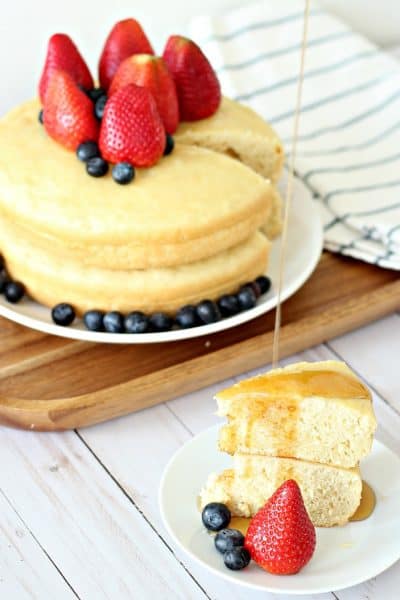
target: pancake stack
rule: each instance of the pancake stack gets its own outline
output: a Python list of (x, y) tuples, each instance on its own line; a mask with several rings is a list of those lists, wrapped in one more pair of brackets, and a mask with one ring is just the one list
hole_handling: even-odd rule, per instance
[(47, 306), (68, 301), (80, 314), (90, 309), (173, 313), (183, 305), (198, 302), (205, 298), (216, 299), (223, 294), (234, 292), (243, 284), (266, 272), (270, 242), (281, 230), (281, 201), (274, 184), (282, 171), (283, 153), (281, 143), (271, 128), (254, 112), (228, 99), (224, 99), (213, 117), (192, 123), (182, 123), (176, 131), (174, 152), (149, 169), (137, 169), (135, 180), (130, 186), (116, 186), (109, 174), (100, 180), (88, 177), (74, 154), (53, 141), (39, 124), (37, 118), (40, 107), (38, 101), (28, 101), (13, 110), (0, 121), (0, 251), (5, 257), (12, 278), (22, 281), (31, 296)]
[(227, 505), (234, 516), (252, 517), (285, 480), (294, 479), (299, 484), (307, 510), (314, 525), (327, 527), (345, 524), (358, 508), (361, 499), (362, 483), (359, 461), (370, 452), (376, 424), (370, 393), (345, 364), (337, 361), (327, 361), (314, 363), (298, 363), (243, 381), (217, 394), (218, 413), (228, 418), (228, 423), (221, 428), (218, 449), (233, 456), (233, 468), (218, 474), (211, 474), (201, 494), (202, 507), (211, 502), (221, 502)]

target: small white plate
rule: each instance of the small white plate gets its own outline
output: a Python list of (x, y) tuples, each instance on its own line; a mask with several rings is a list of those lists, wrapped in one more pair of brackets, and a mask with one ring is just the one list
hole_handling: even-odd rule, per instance
[(374, 441), (372, 453), (362, 461), (361, 468), (363, 477), (374, 489), (377, 499), (377, 505), (371, 516), (364, 521), (349, 523), (344, 527), (317, 528), (317, 541), (316, 550), (310, 562), (300, 573), (290, 576), (280, 576), (269, 574), (254, 563), (242, 571), (237, 572), (229, 571), (223, 564), (222, 556), (215, 550), (212, 537), (207, 533), (201, 522), (201, 517), (197, 507), (197, 497), (211, 472), (218, 472), (231, 466), (231, 458), (217, 450), (218, 425), (199, 434), (183, 446), (173, 457), (165, 469), (159, 491), (159, 500), (162, 517), (169, 534), (182, 549), (201, 564), (223, 578), (242, 586), (276, 593), (297, 595), (323, 593), (338, 590), (358, 584), (377, 575), (388, 568), (400, 558), (400, 513), (399, 508), (400, 486), (400, 458), (378, 441)]
[[(270, 292), (261, 297), (255, 307), (232, 317), (207, 325), (186, 329), (179, 329), (160, 333), (130, 334), (116, 334), (104, 332), (95, 332), (86, 330), (81, 320), (68, 327), (62, 327), (53, 323), (49, 309), (27, 298), (15, 305), (9, 304), (0, 294), (0, 315), (28, 327), (54, 335), (86, 341), (127, 344), (138, 343), (153, 343), (182, 340), (212, 334), (247, 322), (274, 308), (277, 303), (277, 289), (278, 281), (280, 240), (273, 243), (267, 275), (273, 280)], [(322, 249), (323, 237), (322, 226), (318, 208), (312, 200), (310, 192), (299, 179), (295, 179), (291, 216), (289, 226), (282, 300), (286, 300), (298, 290), (310, 276), (318, 263)], [(285, 177), (279, 186), (284, 193)]]

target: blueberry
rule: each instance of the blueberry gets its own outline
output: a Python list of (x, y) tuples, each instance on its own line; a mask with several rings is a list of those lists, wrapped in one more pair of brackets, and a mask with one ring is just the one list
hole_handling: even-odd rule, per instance
[(100, 97), (105, 96), (106, 93), (104, 89), (100, 87), (98, 88), (91, 88), (93, 89), (87, 91), (87, 94), (90, 99), (94, 102), (96, 102)]
[(179, 309), (175, 316), (175, 320), (178, 326), (184, 329), (194, 327), (199, 325), (199, 321), (196, 310), (196, 307), (192, 305), (186, 305)]
[(85, 325), (88, 330), (93, 331), (104, 331), (104, 326), (103, 322), (104, 312), (97, 310), (88, 310), (83, 316), (83, 320)]
[(25, 289), (22, 283), (13, 281), (9, 281), (4, 284), (4, 294), (6, 299), (11, 303), (16, 303), (20, 301), (24, 295)]
[(251, 288), (253, 291), (257, 299), (258, 298), (261, 296), (261, 289), (259, 285), (256, 281), (250, 281), (252, 282), (248, 282), (242, 286), (241, 287), (240, 289), (247, 287)]
[(235, 547), (225, 552), (224, 557), (224, 562), (225, 566), (231, 570), (240, 570), (248, 566), (250, 562), (250, 555), (247, 549), (243, 547)]
[(239, 305), (241, 310), (247, 310), (253, 308), (256, 304), (257, 299), (255, 294), (251, 287), (246, 286), (246, 287), (241, 288), (237, 294)]
[(150, 324), (150, 328), (154, 331), (162, 332), (170, 330), (172, 328), (173, 322), (172, 318), (162, 312), (158, 312), (151, 315), (149, 319)]
[(268, 277), (264, 276), (258, 276), (255, 281), (258, 285), (262, 294), (264, 294), (268, 292), (271, 286), (271, 281)]
[(103, 158), (99, 157), (95, 157), (89, 159), (86, 163), (86, 169), (89, 175), (96, 177), (101, 177), (105, 175), (108, 171), (109, 166), (107, 162)]
[(0, 271), (5, 268), (5, 263), (4, 259), (2, 255), (0, 255)]
[(52, 308), (51, 315), (53, 320), (57, 325), (64, 326), (68, 326), (74, 321), (75, 317), (75, 313), (74, 309), (70, 304), (66, 303), (61, 303)]
[(220, 319), (220, 314), (218, 308), (216, 304), (210, 300), (203, 300), (197, 305), (196, 309), (197, 315), (200, 320), (203, 324), (207, 324), (215, 322)]
[(103, 118), (104, 111), (107, 100), (107, 95), (103, 94), (96, 100), (94, 108), (94, 112), (97, 119), (100, 120)]
[(114, 165), (112, 169), (112, 176), (114, 180), (118, 183), (123, 185), (130, 183), (134, 179), (135, 175), (135, 171), (134, 167), (130, 164), (126, 162), (121, 162)]
[(100, 156), (100, 152), (97, 143), (93, 141), (87, 141), (80, 144), (76, 150), (76, 154), (79, 160), (86, 162), (91, 159)]
[(228, 551), (233, 549), (235, 547), (240, 547), (244, 545), (244, 535), (239, 530), (235, 529), (231, 529), (227, 528), (219, 531), (214, 539), (214, 543), (216, 548), (219, 552), (223, 554)]
[(106, 313), (103, 318), (103, 324), (106, 331), (112, 333), (124, 333), (124, 316), (120, 312), (116, 311), (112, 311)]
[(39, 123), (43, 124), (43, 109), (41, 109), (38, 114), (38, 119)]
[(218, 301), (218, 306), (221, 313), (223, 317), (228, 317), (236, 314), (240, 312), (240, 308), (238, 298), (234, 295), (223, 295)]
[(0, 293), (2, 293), (6, 290), (5, 289), (6, 284), (10, 282), (10, 280), (7, 274), (3, 269), (1, 272), (0, 270)]
[(135, 311), (128, 314), (125, 318), (125, 329), (127, 333), (137, 333), (135, 334), (145, 333), (149, 328), (149, 320), (147, 316), (143, 313), (139, 311)]
[(231, 515), (230, 511), (226, 505), (221, 503), (216, 502), (212, 502), (205, 506), (202, 512), (202, 521), (207, 530), (214, 531), (219, 531), (226, 528), (228, 526), (231, 519)]
[(174, 141), (173, 137), (169, 134), (166, 134), (166, 143), (164, 151), (164, 156), (171, 154), (174, 148)]

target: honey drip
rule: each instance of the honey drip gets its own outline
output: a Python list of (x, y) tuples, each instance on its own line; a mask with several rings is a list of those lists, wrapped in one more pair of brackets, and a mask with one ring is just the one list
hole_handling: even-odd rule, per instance
[(362, 488), (361, 499), (360, 504), (353, 516), (349, 520), (353, 522), (356, 521), (361, 521), (367, 519), (371, 515), (375, 508), (376, 504), (376, 498), (375, 494), (373, 490), (367, 482), (363, 481), (362, 484)]
[(281, 320), (281, 294), (282, 290), (286, 255), (287, 237), (290, 209), (293, 192), (293, 185), (295, 170), (295, 164), (299, 126), (305, 63), (305, 56), (307, 44), (309, 12), (310, 8), (310, 0), (305, 0), (302, 41), (301, 46), (300, 65), (297, 89), (296, 105), (294, 117), (292, 139), (292, 144), (287, 185), (285, 197), (285, 205), (279, 266), (279, 279), (278, 286), (274, 333), (272, 356), (272, 361), (273, 367), (277, 366), (279, 358), (279, 339)]
[(246, 535), (251, 519), (250, 518), (240, 517), (232, 517), (231, 521), (229, 525), (229, 528), (236, 529), (242, 532), (243, 535)]

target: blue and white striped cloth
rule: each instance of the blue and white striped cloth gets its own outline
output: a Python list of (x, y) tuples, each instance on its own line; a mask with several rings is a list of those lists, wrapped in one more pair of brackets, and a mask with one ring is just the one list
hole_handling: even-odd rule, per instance
[[(355, 257), (385, 267), (400, 270), (400, 62), (374, 45), (313, 3), (309, 23), (309, 35), (296, 166), (296, 170), (312, 191), (321, 209), (325, 232), (325, 248)], [(216, 17), (198, 17), (191, 22), (190, 32), (211, 61), (220, 79), (224, 93), (254, 108), (274, 126), (283, 140), (288, 155), (290, 148), (297, 81), (299, 66), (304, 4), (302, 0), (265, 0)]]

